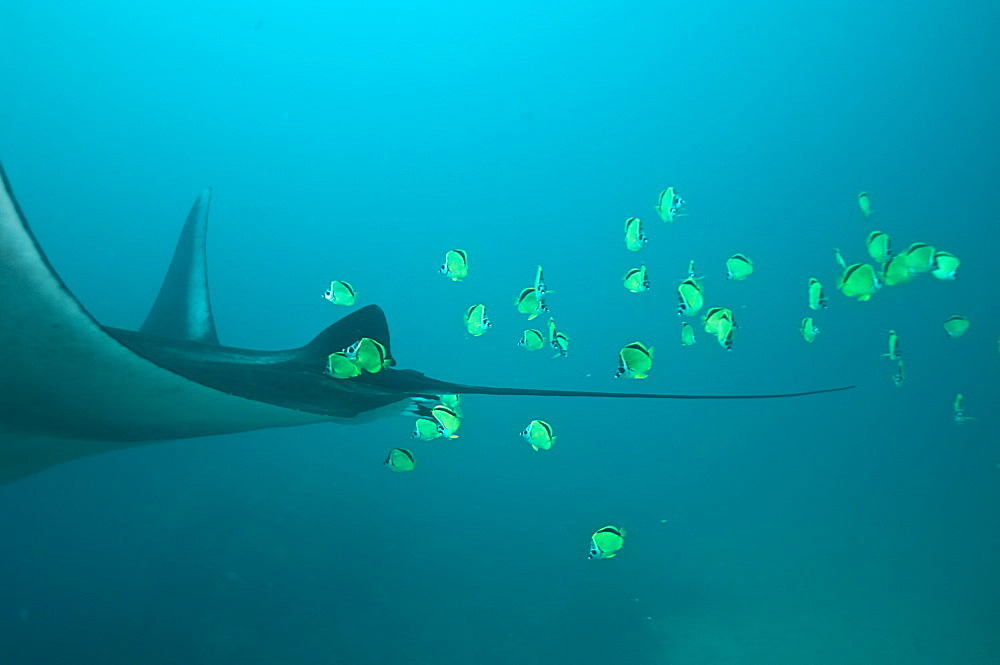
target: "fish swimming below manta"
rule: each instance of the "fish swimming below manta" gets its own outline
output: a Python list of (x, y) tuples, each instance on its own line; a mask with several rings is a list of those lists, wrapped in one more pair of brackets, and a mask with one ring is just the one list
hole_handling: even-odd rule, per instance
[(0, 167), (0, 472), (0, 484), (6, 484), (63, 462), (145, 443), (328, 422), (362, 424), (383, 416), (409, 413), (444, 394), (522, 395), (546, 397), (653, 399), (746, 399), (785, 398), (845, 390), (854, 386), (783, 394), (749, 395), (680, 395), (553, 390), (477, 386), (438, 380), (414, 370), (391, 368), (345, 380), (334, 380), (327, 372), (327, 357), (365, 337), (380, 341), (391, 359), (390, 335), (382, 309), (375, 305), (366, 306), (329, 326), (304, 347), (283, 351), (257, 351), (220, 345), (212, 315), (207, 281), (205, 239), (211, 191), (203, 191), (188, 216), (163, 285), (149, 315), (137, 332), (100, 325), (85, 309), (58, 276), (37, 243), (13, 195), (6, 173)]

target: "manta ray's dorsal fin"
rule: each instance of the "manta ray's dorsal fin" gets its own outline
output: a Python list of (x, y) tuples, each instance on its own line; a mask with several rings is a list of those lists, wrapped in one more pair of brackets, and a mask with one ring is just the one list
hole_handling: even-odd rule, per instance
[(188, 216), (180, 237), (171, 263), (155, 303), (140, 330), (146, 334), (211, 344), (219, 344), (211, 308), (207, 277), (206, 252), (206, 238), (207, 222), (212, 190), (206, 187), (197, 199)]

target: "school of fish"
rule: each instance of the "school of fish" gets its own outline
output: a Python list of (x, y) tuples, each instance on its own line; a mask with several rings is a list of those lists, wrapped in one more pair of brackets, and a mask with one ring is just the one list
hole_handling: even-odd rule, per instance
[[(867, 303), (884, 288), (907, 284), (926, 272), (938, 280), (956, 280), (961, 262), (955, 255), (923, 242), (915, 242), (899, 253), (891, 249), (889, 234), (875, 229), (867, 234), (864, 245), (871, 262), (847, 263), (839, 247), (832, 251), (841, 272), (834, 287), (849, 299)], [(684, 319), (700, 317), (701, 327), (727, 351), (733, 348), (738, 326), (732, 308), (718, 306), (706, 307), (705, 277), (696, 274), (694, 260), (689, 261), (687, 276), (679, 276), (677, 289), (681, 347), (690, 347), (697, 342), (696, 327)], [(546, 333), (534, 328), (524, 329), (516, 345), (530, 352), (549, 347), (556, 359), (569, 355), (569, 336), (557, 327), (546, 298), (553, 293), (547, 287), (542, 266), (538, 264), (532, 283), (517, 291), (512, 306), (529, 321), (547, 315)], [(347, 348), (329, 354), (327, 372), (334, 379), (349, 380), (366, 372), (373, 373), (395, 364), (379, 341), (363, 337)], [(439, 405), (419, 405), (412, 436), (416, 441), (449, 440), (457, 438), (463, 415), (460, 395), (442, 395)], [(638, 340), (620, 347), (615, 378), (644, 379), (651, 375), (655, 349)], [(626, 535), (625, 529), (606, 525), (592, 534), (588, 559), (612, 559), (621, 551)], [(535, 418), (519, 434), (535, 452), (551, 450), (557, 440), (551, 423)], [(671, 186), (662, 190), (653, 209), (664, 223), (674, 224), (686, 215), (686, 203)], [(460, 248), (447, 250), (439, 272), (456, 283), (469, 278), (469, 254)], [(493, 328), (482, 302), (467, 307), (462, 322), (470, 338), (480, 337)], [(725, 262), (726, 280), (739, 283), (753, 276), (756, 265), (748, 255), (737, 251)], [(904, 385), (906, 377), (899, 335), (893, 328), (888, 331), (887, 352), (882, 354), (895, 364), (891, 379), (896, 386)], [(624, 220), (624, 241), (627, 252), (639, 252), (649, 243), (640, 218), (632, 216)], [(622, 283), (627, 292), (645, 294), (651, 287), (647, 266), (643, 263), (625, 270)], [(338, 306), (353, 306), (358, 296), (348, 281), (332, 281), (323, 298)], [(809, 277), (804, 305), (817, 314), (827, 309), (829, 301), (818, 277)], [(391, 448), (383, 464), (397, 472), (414, 471), (417, 459), (408, 448)], [(958, 339), (971, 327), (968, 317), (957, 313), (942, 323), (946, 338)], [(821, 332), (812, 313), (802, 317), (798, 330), (806, 343), (813, 343)], [(961, 424), (974, 419), (965, 413), (963, 394), (957, 394), (952, 405), (954, 423)], [(863, 220), (868, 221), (873, 215), (872, 198), (864, 190), (856, 196)]]

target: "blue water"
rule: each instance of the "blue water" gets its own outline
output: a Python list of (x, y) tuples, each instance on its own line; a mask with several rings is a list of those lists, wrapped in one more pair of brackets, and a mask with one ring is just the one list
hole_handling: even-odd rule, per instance
[[(408, 437), (413, 421), (400, 418), (354, 427), (330, 425), (158, 444), (71, 462), (0, 489), (0, 663), (267, 663), (519, 664), (602, 662), (653, 664), (999, 663), (1000, 640), (998, 352), (996, 181), (998, 170), (997, 7), (975, 2), (531, 3), (342, 7), (316, 2), (63, 3), (43, 0), (4, 8), (0, 28), (0, 157), (36, 236), (60, 275), (93, 315), (110, 326), (138, 327), (152, 303), (188, 208), (204, 185), (214, 187), (209, 252), (214, 311), (223, 343), (254, 348), (298, 347), (344, 313), (319, 297), (331, 279), (345, 279), (388, 313), (398, 365), (469, 383), (574, 389), (706, 393), (778, 392), (857, 384), (851, 392), (772, 402), (668, 402), (469, 397), (460, 439), (417, 444)], [(963, 259), (958, 281), (924, 276), (858, 304), (835, 292), (834, 246), (851, 262), (866, 260), (864, 237), (875, 228), (889, 233), (896, 249), (924, 240)], [(701, 331), (695, 347), (680, 347), (674, 286), (695, 258), (710, 304), (732, 307), (741, 326), (730, 353)], [(525, 323), (511, 304), (541, 262), (546, 269), (553, 315), (572, 341), (568, 359), (515, 347)], [(645, 382), (614, 380), (618, 348), (637, 339), (656, 347), (654, 372)], [(831, 307), (814, 315), (822, 334), (811, 346), (797, 332), (809, 276), (823, 280)], [(623, 553), (613, 561), (586, 561), (590, 534), (608, 523), (628, 529)], [(534, 417), (552, 422), (559, 439), (551, 452), (535, 453), (516, 435)], [(669, 184), (687, 200), (689, 215), (670, 227), (651, 208)], [(470, 252), (471, 277), (456, 285), (435, 272), (453, 246)], [(909, 377), (896, 389), (884, 351), (889, 327), (899, 331)], [(480, 339), (465, 335), (460, 315), (477, 301), (485, 303), (494, 327)], [(413, 474), (391, 474), (380, 463), (393, 446), (411, 447), (419, 461)], [(752, 256), (757, 270), (745, 283), (725, 282), (724, 260), (736, 251)], [(638, 255), (625, 251), (621, 225), (639, 215), (651, 239)], [(621, 274), (644, 261), (653, 290), (634, 295), (621, 288)], [(940, 324), (954, 313), (973, 322), (964, 338), (947, 339)], [(974, 420), (957, 427), (950, 406), (958, 391)], [(855, 202), (858, 190), (869, 191), (876, 214), (865, 222)]]

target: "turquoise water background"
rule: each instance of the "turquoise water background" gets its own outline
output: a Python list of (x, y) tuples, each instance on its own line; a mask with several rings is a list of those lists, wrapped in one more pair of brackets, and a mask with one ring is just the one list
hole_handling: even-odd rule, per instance
[[(214, 310), (223, 344), (266, 349), (298, 347), (346, 312), (319, 297), (331, 279), (345, 279), (387, 312), (396, 362), (438, 378), (485, 385), (684, 393), (784, 392), (856, 384), (855, 390), (788, 401), (676, 402), (469, 397), (459, 439), (417, 444), (404, 417), (353, 427), (329, 425), (158, 444), (76, 461), (0, 489), (0, 664), (55, 663), (385, 663), (405, 665), (614, 662), (639, 665), (888, 663), (989, 665), (1000, 661), (998, 347), (996, 181), (1000, 169), (998, 8), (987, 3), (918, 1), (813, 5), (794, 2), (355, 4), (309, 2), (9, 3), (0, 22), (0, 157), (37, 238), (65, 282), (102, 324), (138, 327), (157, 293), (185, 214), (203, 186), (214, 187), (208, 260)], [(919, 240), (953, 252), (964, 262), (954, 283), (924, 276), (858, 304), (835, 291), (834, 246), (851, 262), (866, 260), (864, 237), (875, 229), (888, 232), (897, 251)], [(680, 347), (675, 288), (694, 258), (710, 304), (733, 308), (740, 328), (730, 353), (701, 331), (694, 347)], [(544, 264), (553, 315), (572, 341), (568, 358), (516, 348), (526, 322), (511, 303)], [(653, 374), (643, 382), (613, 379), (619, 348), (635, 339), (656, 347)], [(809, 276), (823, 280), (831, 306), (815, 315), (821, 336), (807, 345), (799, 334)], [(628, 529), (623, 553), (612, 561), (587, 561), (589, 535), (608, 523)], [(553, 450), (536, 454), (517, 435), (533, 417), (552, 423), (559, 438)], [(665, 186), (676, 186), (690, 213), (670, 227), (652, 208)], [(453, 246), (470, 252), (470, 278), (456, 285), (435, 272)], [(898, 389), (885, 350), (890, 327), (899, 333), (909, 376)], [(641, 216), (650, 242), (639, 253), (626, 252), (621, 229), (629, 216)], [(380, 462), (396, 446), (410, 447), (419, 461), (413, 474), (392, 474)], [(465, 334), (461, 314), (484, 302), (494, 327), (479, 339)], [(725, 281), (725, 259), (737, 251), (750, 255), (757, 270), (745, 283)], [(620, 277), (641, 262), (649, 267), (651, 292), (628, 294)], [(965, 337), (948, 340), (940, 324), (955, 313), (973, 322)], [(957, 426), (950, 407), (958, 391), (973, 421)], [(866, 222), (855, 203), (859, 190), (869, 191), (875, 212)]]

